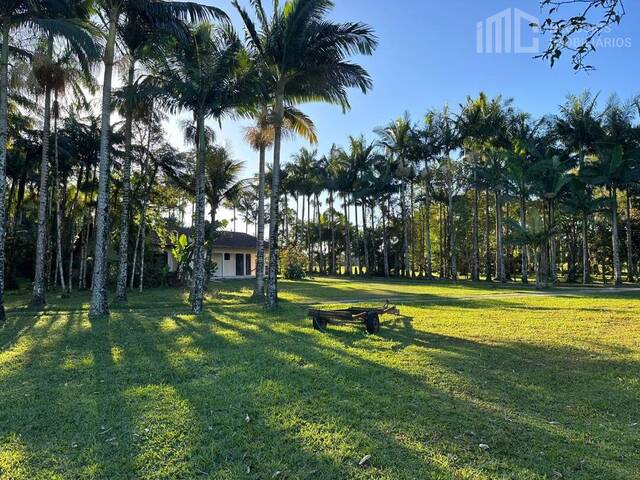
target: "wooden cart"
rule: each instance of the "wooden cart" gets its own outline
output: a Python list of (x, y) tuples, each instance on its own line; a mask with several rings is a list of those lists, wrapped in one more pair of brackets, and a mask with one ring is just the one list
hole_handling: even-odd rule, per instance
[(343, 309), (330, 310), (312, 309), (308, 309), (308, 317), (312, 318), (313, 328), (324, 332), (328, 324), (341, 325), (357, 325), (364, 324), (368, 333), (372, 334), (378, 332), (380, 327), (380, 315), (386, 314), (399, 315), (399, 310), (394, 306), (390, 306), (388, 300), (384, 306), (378, 308), (374, 307), (351, 307)]

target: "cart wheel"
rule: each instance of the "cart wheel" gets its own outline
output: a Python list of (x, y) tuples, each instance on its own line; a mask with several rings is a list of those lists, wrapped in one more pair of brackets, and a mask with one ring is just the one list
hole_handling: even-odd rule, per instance
[(367, 333), (373, 334), (379, 332), (380, 327), (379, 316), (376, 312), (368, 312), (365, 322)]
[(326, 329), (327, 324), (327, 320), (319, 316), (314, 316), (312, 320), (314, 330), (318, 330), (324, 332)]

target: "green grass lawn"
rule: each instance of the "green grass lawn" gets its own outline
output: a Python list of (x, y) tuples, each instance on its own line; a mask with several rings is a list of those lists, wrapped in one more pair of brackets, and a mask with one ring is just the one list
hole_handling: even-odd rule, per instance
[[(9, 322), (0, 332), (0, 479), (390, 479), (637, 479), (640, 471), (640, 294), (637, 290), (561, 289), (543, 295), (521, 287), (438, 284), (325, 280), (281, 283), (283, 303), (277, 314), (268, 314), (250, 299), (250, 284), (232, 282), (213, 286), (202, 317), (190, 316), (184, 291), (162, 289), (131, 295), (128, 305), (114, 305), (109, 320), (88, 321), (87, 293), (54, 299), (42, 313), (23, 308), (26, 293), (8, 296)], [(308, 304), (379, 303), (390, 297), (399, 304), (403, 317), (385, 317), (379, 335), (367, 335), (362, 328), (330, 327), (326, 335), (313, 330), (305, 315)], [(364, 455), (372, 455), (366, 467), (357, 465)]]

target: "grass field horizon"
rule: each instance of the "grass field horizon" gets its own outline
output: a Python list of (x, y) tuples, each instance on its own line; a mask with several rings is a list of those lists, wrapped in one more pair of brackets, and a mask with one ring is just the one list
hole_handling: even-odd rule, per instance
[[(317, 278), (312, 281), (280, 281), (282, 304), (278, 312), (268, 313), (252, 299), (250, 282), (227, 282), (211, 285), (203, 316), (190, 315), (186, 290), (160, 289), (131, 293), (128, 304), (112, 303), (110, 318), (88, 320), (88, 293), (73, 293), (70, 299), (53, 297), (41, 312), (22, 307), (24, 291), (7, 294), (9, 323), (0, 331), (0, 478), (21, 479), (182, 479), (308, 479), (521, 478), (633, 479), (639, 470), (640, 374), (640, 292), (635, 288), (582, 288), (567, 286), (541, 292), (519, 284), (447, 283), (406, 280)], [(399, 305), (402, 317), (384, 316), (379, 335), (367, 335), (362, 328), (331, 326), (326, 334), (312, 330), (305, 308), (314, 303), (322, 308), (353, 303), (378, 305), (388, 298)], [(366, 455), (372, 455), (364, 467), (358, 463)]]

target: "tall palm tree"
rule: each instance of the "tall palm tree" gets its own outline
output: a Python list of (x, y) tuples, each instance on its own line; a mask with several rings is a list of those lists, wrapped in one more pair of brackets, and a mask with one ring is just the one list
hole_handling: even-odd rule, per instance
[(157, 95), (161, 104), (171, 112), (187, 110), (193, 114), (197, 135), (196, 147), (195, 192), (196, 203), (194, 227), (194, 255), (193, 280), (191, 296), (192, 309), (195, 314), (200, 314), (202, 310), (205, 284), (205, 222), (206, 178), (205, 174), (206, 156), (205, 119), (211, 117), (221, 120), (239, 107), (248, 103), (246, 95), (250, 94), (245, 87), (247, 62), (240, 42), (235, 32), (227, 25), (216, 26), (207, 23), (191, 28), (190, 33), (191, 37), (188, 42), (180, 42), (163, 58), (156, 58), (149, 66), (150, 74), (145, 80), (150, 89)]
[(273, 14), (268, 17), (260, 0), (251, 1), (254, 12), (259, 24), (259, 28), (245, 9), (234, 0), (233, 4), (241, 15), (246, 30), (248, 46), (253, 55), (270, 75), (269, 85), (273, 87), (274, 134), (272, 192), (270, 219), (270, 253), (267, 307), (272, 308), (277, 306), (278, 249), (280, 160), (283, 122), (287, 97), (291, 102), (310, 101), (320, 101), (341, 105), (344, 110), (349, 108), (347, 89), (354, 86), (366, 94), (372, 84), (368, 74), (361, 66), (346, 61), (348, 57), (355, 53), (370, 55), (378, 43), (370, 27), (360, 23), (337, 23), (327, 19), (327, 15), (334, 5), (330, 0), (288, 0), (281, 7), (277, 0), (273, 4)]
[(413, 139), (413, 133), (411, 121), (408, 112), (383, 128), (376, 129), (380, 145), (387, 149), (388, 153), (393, 156), (396, 164), (396, 175), (405, 180), (400, 182), (400, 200), (403, 229), (402, 254), (401, 252), (402, 266), (405, 275), (409, 276), (408, 248), (409, 226), (407, 216), (406, 181), (415, 175), (415, 171), (412, 166), (410, 157)]
[[(106, 39), (103, 57), (103, 65), (104, 69), (101, 104), (101, 127), (98, 193), (96, 215), (96, 235), (90, 316), (95, 317), (108, 315), (108, 308), (106, 286), (107, 267), (108, 219), (107, 215), (108, 205), (108, 185), (110, 173), (110, 161), (109, 156), (112, 76), (117, 42), (123, 19), (135, 12), (146, 19), (149, 28), (163, 31), (170, 30), (180, 37), (189, 35), (185, 27), (177, 27), (177, 21), (203, 20), (212, 18), (227, 19), (226, 13), (217, 8), (190, 2), (176, 2), (157, 0), (97, 0), (97, 5), (105, 22)], [(199, 273), (204, 277), (204, 261), (195, 256)], [(185, 41), (189, 47), (193, 46), (193, 42)], [(202, 229), (204, 229), (204, 211), (202, 217)], [(202, 195), (204, 195), (203, 182), (201, 182)], [(204, 209), (204, 198), (201, 205)], [(204, 241), (204, 233), (200, 239)], [(204, 129), (204, 120), (201, 127)]]
[[(273, 116), (273, 109), (264, 104), (251, 112), (256, 124), (245, 129), (245, 139), (253, 149), (259, 151), (258, 200), (256, 274), (256, 282), (253, 294), (261, 299), (264, 295), (264, 246), (265, 202), (265, 180), (266, 150), (273, 145), (275, 131), (272, 120)], [(285, 119), (283, 123), (283, 134), (290, 132), (293, 136), (296, 132), (312, 144), (317, 144), (317, 136), (314, 124), (306, 115), (289, 104), (285, 109)]]
[(535, 179), (534, 186), (545, 205), (547, 222), (553, 230), (549, 237), (549, 265), (552, 284), (558, 282), (557, 267), (557, 261), (556, 214), (559, 198), (567, 185), (571, 182), (572, 177), (567, 173), (572, 166), (570, 159), (565, 158), (555, 149), (550, 147), (547, 139), (542, 139), (534, 154), (536, 163), (532, 167), (532, 175)]
[[(317, 150), (310, 150), (303, 147), (296, 153), (292, 155), (292, 170), (297, 179), (297, 190), (298, 194), (302, 195), (302, 215), (301, 222), (308, 260), (307, 265), (308, 272), (312, 272), (312, 261), (310, 237), (311, 219), (310, 207), (311, 199), (314, 189), (314, 183), (313, 178), (314, 168), (317, 161)], [(305, 210), (307, 215), (307, 220), (305, 225)]]
[[(35, 270), (31, 306), (38, 307), (45, 305), (45, 294), (46, 286), (45, 271), (48, 227), (49, 172), (50, 158), (49, 150), (52, 106), (54, 113), (56, 130), (59, 111), (58, 97), (63, 95), (68, 87), (73, 89), (80, 98), (84, 97), (81, 87), (87, 87), (91, 90), (92, 79), (90, 71), (90, 62), (97, 61), (99, 51), (90, 42), (91, 29), (87, 20), (89, 13), (85, 5), (78, 6), (75, 2), (61, 2), (56, 10), (50, 13), (55, 16), (78, 18), (78, 31), (73, 33), (80, 35), (89, 47), (85, 50), (82, 45), (73, 40), (67, 41), (67, 48), (60, 52), (54, 52), (54, 41), (58, 38), (52, 33), (48, 34), (45, 43), (45, 52), (35, 54), (32, 59), (33, 73), (37, 82), (44, 93), (44, 114), (42, 134), (42, 148), (40, 168), (40, 180), (38, 204), (38, 227), (36, 245)], [(57, 131), (56, 133), (56, 156), (57, 154)], [(55, 99), (52, 105), (52, 95)]]
[[(209, 257), (212, 258), (213, 254), (213, 243), (216, 238), (217, 228), (217, 224), (216, 215), (220, 206), (227, 201), (235, 207), (238, 203), (242, 189), (247, 186), (247, 181), (239, 178), (241, 173), (244, 168), (244, 162), (233, 160), (230, 150), (222, 146), (213, 145), (207, 147), (205, 154), (205, 164), (206, 180), (205, 185), (206, 195), (211, 207), (211, 228), (210, 243), (211, 251)], [(235, 212), (234, 214), (234, 232), (235, 230)]]
[[(369, 272), (370, 269), (369, 260), (369, 254), (366, 236), (366, 226), (365, 197), (370, 194), (368, 182), (365, 177), (365, 173), (371, 169), (378, 154), (376, 150), (377, 146), (375, 142), (367, 142), (364, 135), (349, 137), (349, 154), (351, 167), (353, 170), (353, 178), (354, 182), (352, 188), (353, 203), (357, 213), (357, 203), (360, 202), (362, 206), (363, 228), (363, 250), (365, 259), (364, 264)], [(359, 234), (357, 224), (356, 226), (356, 249), (358, 244), (358, 238)], [(361, 264), (359, 273), (363, 273)]]
[[(597, 111), (597, 104), (598, 96), (586, 91), (578, 96), (572, 95), (568, 96), (566, 101), (560, 108), (560, 113), (556, 118), (555, 129), (559, 137), (567, 148), (578, 157), (579, 169), (584, 169), (586, 156), (593, 152), (602, 135), (601, 113)], [(588, 241), (588, 217), (582, 216), (583, 283), (591, 283)]]
[(529, 221), (527, 227), (523, 228), (518, 222), (513, 221), (509, 221), (512, 231), (512, 241), (517, 244), (533, 248), (536, 254), (536, 289), (542, 289), (547, 287), (547, 274), (548, 270), (547, 259), (547, 246), (552, 235), (557, 227), (550, 225), (544, 221), (540, 213), (532, 209)]
[[(480, 179), (478, 177), (481, 167), (486, 161), (487, 151), (491, 148), (508, 148), (506, 134), (508, 122), (513, 115), (512, 100), (500, 96), (490, 99), (482, 91), (477, 98), (467, 97), (466, 103), (461, 106), (461, 112), (456, 120), (456, 127), (464, 141), (462, 146), (465, 152), (465, 160), (470, 160), (473, 174), (472, 184), (473, 188), (472, 255), (471, 274), (472, 280), (478, 280), (480, 272), (479, 247), (479, 215), (478, 211)], [(482, 183), (486, 190), (485, 215), (485, 272), (487, 280), (491, 280), (491, 265), (488, 239), (489, 194), (489, 190), (485, 182)]]
[[(69, 26), (68, 31), (51, 29), (43, 33), (42, 48), (32, 56), (32, 70), (40, 91), (44, 94), (42, 141), (40, 172), (40, 184), (38, 204), (38, 228), (36, 246), (35, 276), (31, 304), (37, 308), (45, 304), (45, 260), (48, 225), (47, 220), (47, 209), (49, 194), (49, 152), (51, 121), (52, 95), (56, 95), (65, 89), (66, 71), (60, 59), (54, 58), (60, 49), (61, 43), (65, 44), (63, 52), (59, 56), (68, 60), (69, 52), (73, 52), (88, 74), (89, 67), (88, 63), (98, 57), (98, 48), (92, 37), (93, 32), (88, 21), (89, 13), (89, 5), (85, 2), (65, 1), (39, 4), (32, 4), (44, 17), (44, 21)], [(56, 41), (57, 48), (53, 48)]]
[(620, 247), (618, 217), (618, 192), (621, 186), (638, 181), (640, 177), (640, 170), (634, 158), (625, 156), (625, 150), (623, 144), (613, 143), (599, 147), (597, 162), (585, 167), (585, 176), (595, 185), (602, 185), (607, 188), (609, 195), (608, 202), (611, 218), (611, 240), (614, 280), (615, 285), (622, 285), (622, 271), (620, 257)]
[(5, 203), (6, 191), (6, 170), (8, 127), (8, 113), (9, 63), (10, 53), (21, 56), (26, 56), (27, 52), (19, 45), (12, 43), (11, 32), (27, 26), (33, 31), (42, 33), (49, 38), (64, 38), (75, 46), (79, 52), (83, 49), (87, 52), (97, 52), (95, 40), (86, 31), (84, 27), (86, 18), (77, 18), (61, 13), (71, 6), (73, 12), (86, 11), (87, 2), (47, 2), (43, 0), (0, 0), (0, 7), (0, 324), (5, 321), (4, 301), (5, 238), (6, 234), (5, 227), (6, 207)]

